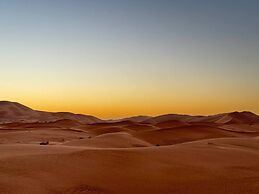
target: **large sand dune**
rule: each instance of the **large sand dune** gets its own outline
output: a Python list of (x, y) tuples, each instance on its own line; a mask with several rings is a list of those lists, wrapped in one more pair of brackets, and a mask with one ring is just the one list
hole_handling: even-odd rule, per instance
[(148, 193), (152, 194), (181, 193), (185, 194), (192, 193), (257, 193), (259, 188), (259, 116), (249, 112), (237, 112), (206, 116), (196, 116), (171, 114), (154, 117), (141, 116), (110, 121), (104, 121), (95, 117), (68, 113), (52, 113), (36, 111), (17, 103), (5, 102), (0, 102), (0, 168), (0, 193), (50, 194), (67, 193), (115, 193), (122, 194)]
[(0, 175), (0, 192), (3, 193), (256, 193), (259, 188), (259, 156), (258, 151), (259, 147), (259, 143), (258, 139), (235, 138), (231, 139), (221, 139), (205, 140), (172, 146), (168, 146), (141, 148), (124, 148), (102, 149), (82, 147), (68, 146), (10, 145), (4, 145), (0, 147), (1, 154), (0, 161), (1, 174)]
[(2, 101), (0, 101), (0, 122), (10, 123), (11, 122), (18, 122), (16, 121), (23, 122), (31, 122), (42, 121), (40, 122), (54, 121), (62, 119), (69, 119), (79, 121), (85, 123), (92, 123), (103, 122), (103, 121), (95, 117), (89, 115), (75, 114), (67, 112), (56, 112), (58, 113), (47, 112), (34, 110), (28, 107), (16, 102)]

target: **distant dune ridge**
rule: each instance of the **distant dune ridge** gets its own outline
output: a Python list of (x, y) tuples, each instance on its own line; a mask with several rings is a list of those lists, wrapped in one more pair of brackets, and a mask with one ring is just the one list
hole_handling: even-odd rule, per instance
[(0, 101), (0, 122), (9, 122), (22, 121), (26, 122), (47, 121), (55, 121), (61, 119), (69, 119), (78, 121), (84, 123), (95, 123), (102, 122), (102, 120), (97, 118), (93, 116), (78, 114), (71, 113), (67, 112), (58, 112), (54, 113), (41, 111), (34, 110), (28, 107), (16, 102), (2, 101)]
[(0, 122), (11, 122), (22, 121), (26, 122), (47, 121), (56, 121), (62, 119), (68, 119), (77, 121), (86, 124), (98, 123), (107, 122), (113, 122), (130, 121), (134, 122), (155, 124), (167, 121), (172, 121), (195, 122), (204, 122), (227, 123), (251, 123), (255, 122), (255, 123), (259, 122), (259, 116), (251, 112), (246, 111), (242, 112), (237, 112), (225, 113), (216, 115), (208, 116), (195, 116), (175, 114), (170, 114), (162, 115), (154, 117), (148, 116), (137, 116), (126, 118), (114, 120), (103, 120), (93, 116), (80, 114), (76, 114), (68, 112), (49, 112), (34, 110), (28, 107), (16, 102), (0, 101)]
[(15, 102), (0, 101), (0, 193), (17, 194), (15, 193), (38, 194), (80, 194), (84, 193), (103, 194), (133, 194), (138, 193), (161, 194), (181, 193), (188, 194), (209, 193), (214, 194), (245, 193), (253, 194), (259, 191), (259, 116), (249, 111), (225, 113), (207, 116), (195, 116), (175, 114), (169, 114), (157, 116), (138, 116), (114, 120), (103, 120), (93, 116), (63, 112), (54, 113), (35, 110)]

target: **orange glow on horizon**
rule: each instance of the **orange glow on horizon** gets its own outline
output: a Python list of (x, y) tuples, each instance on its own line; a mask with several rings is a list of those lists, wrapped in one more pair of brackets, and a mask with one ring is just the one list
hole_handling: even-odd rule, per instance
[(179, 103), (179, 102), (174, 105), (168, 102), (158, 103), (153, 105), (146, 103), (137, 103), (133, 104), (128, 102), (129, 103), (117, 104), (113, 103), (107, 104), (89, 104), (82, 102), (70, 102), (62, 103), (42, 101), (41, 102), (29, 101), (17, 101), (33, 109), (38, 110), (53, 112), (72, 112), (74, 113), (92, 115), (101, 118), (105, 119), (120, 118), (140, 115), (155, 116), (159, 115), (172, 113), (179, 114), (202, 115), (209, 115), (221, 113), (225, 112), (240, 111), (251, 111), (258, 114), (258, 109), (254, 109), (253, 110), (254, 106), (245, 105), (238, 107), (233, 104), (227, 105), (223, 103), (219, 104), (219, 103), (215, 104), (214, 102), (201, 103), (198, 102), (194, 103)]

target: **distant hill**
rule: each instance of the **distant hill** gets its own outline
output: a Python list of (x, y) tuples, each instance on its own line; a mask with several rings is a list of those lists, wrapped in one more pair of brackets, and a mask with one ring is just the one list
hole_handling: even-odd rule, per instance
[(215, 115), (205, 116), (193, 116), (189, 115), (171, 114), (162, 115), (154, 117), (148, 119), (143, 121), (143, 123), (147, 123), (154, 124), (162, 123), (170, 121), (178, 121), (191, 123), (196, 122), (220, 123), (221, 124), (244, 124), (259, 123), (259, 116), (251, 112), (245, 111), (241, 112), (237, 112), (225, 113)]
[(78, 122), (84, 124), (107, 123), (121, 123), (128, 122), (148, 124), (152, 124), (164, 126), (168, 125), (173, 122), (174, 124), (181, 125), (186, 125), (183, 123), (204, 123), (227, 124), (246, 124), (259, 123), (259, 116), (251, 112), (245, 111), (241, 112), (237, 112), (225, 113), (207, 116), (196, 116), (177, 114), (167, 114), (153, 117), (149, 116), (137, 116), (126, 118), (114, 120), (102, 120), (96, 117), (90, 115), (76, 114), (68, 112), (50, 112), (34, 110), (28, 107), (16, 102), (4, 101), (0, 101), (0, 123), (7, 122), (52, 122), (60, 120), (70, 120)]
[(81, 123), (88, 124), (101, 122), (105, 122), (104, 121), (93, 116), (78, 114), (71, 113), (67, 112), (55, 112), (57, 113), (41, 111), (34, 110), (28, 107), (16, 102), (2, 101), (0, 101), (0, 122), (15, 122), (19, 121), (28, 122), (40, 122), (55, 121), (63, 119), (68, 119), (76, 121)]
[(232, 124), (246, 124), (255, 123), (259, 123), (259, 116), (251, 112), (245, 111), (241, 112), (236, 112), (228, 113), (223, 116), (216, 121), (217, 123)]

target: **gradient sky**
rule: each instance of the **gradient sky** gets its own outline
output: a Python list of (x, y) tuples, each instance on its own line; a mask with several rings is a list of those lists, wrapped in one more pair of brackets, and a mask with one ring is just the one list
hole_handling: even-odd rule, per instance
[(51, 111), (69, 111), (95, 115), (102, 118), (108, 118), (142, 114), (155, 115), (166, 113), (208, 114), (238, 110), (249, 110), (259, 114), (259, 0), (253, 0), (147, 0), (0, 0), (0, 99), (4, 100), (17, 101), (33, 108)]

